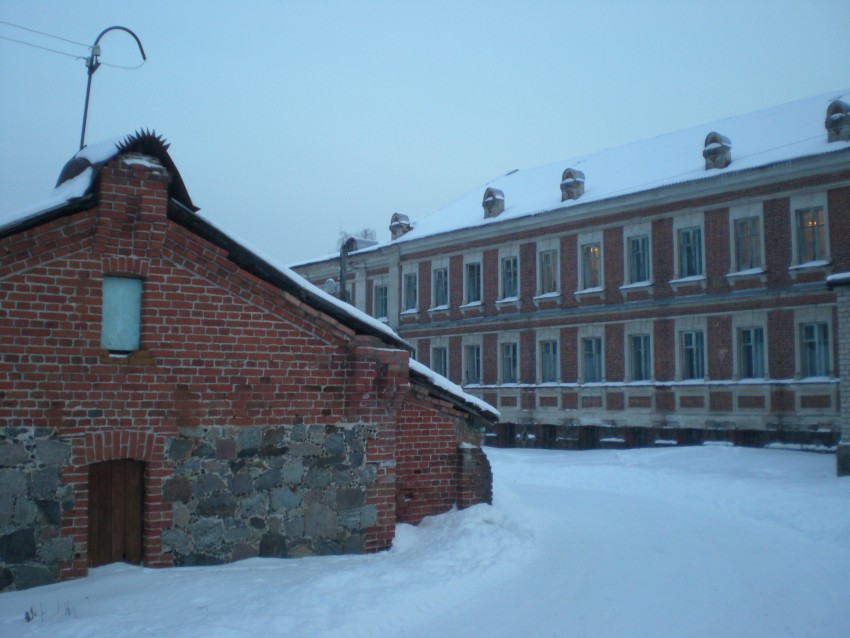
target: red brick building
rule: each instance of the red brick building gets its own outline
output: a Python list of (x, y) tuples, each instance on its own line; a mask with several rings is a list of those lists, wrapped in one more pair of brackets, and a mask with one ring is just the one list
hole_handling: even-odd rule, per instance
[(66, 165), (52, 200), (0, 221), (0, 589), (19, 589), (85, 574), (88, 567), (119, 560), (154, 566), (215, 564), (252, 556), (293, 556), (374, 551), (390, 547), (397, 521), (417, 523), (425, 516), (490, 500), (491, 475), (480, 445), (484, 425), (498, 417), (494, 409), (408, 359), (410, 346), (387, 327), (316, 289), (289, 270), (264, 260), (198, 216), (177, 170), (160, 138), (144, 132), (121, 142), (87, 147)]
[[(511, 171), (419, 221), (397, 213), (391, 218), (391, 241), (348, 254), (346, 287), (358, 308), (382, 318), (415, 346), (417, 358), (500, 409), (503, 419), (490, 433), (494, 444), (557, 447), (671, 445), (712, 440), (831, 449), (838, 441), (839, 371), (835, 293), (826, 286), (827, 275), (850, 270), (850, 90), (800, 101), (529, 170)], [(335, 259), (298, 264), (296, 270), (315, 283), (340, 275)]]

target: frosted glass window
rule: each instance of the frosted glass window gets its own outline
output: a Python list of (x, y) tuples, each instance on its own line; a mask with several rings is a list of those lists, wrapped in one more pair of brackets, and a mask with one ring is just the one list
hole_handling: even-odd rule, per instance
[(101, 347), (112, 352), (127, 352), (138, 350), (140, 345), (140, 335), (142, 280), (134, 278), (116, 277), (104, 277), (103, 282), (102, 317), (102, 330)]

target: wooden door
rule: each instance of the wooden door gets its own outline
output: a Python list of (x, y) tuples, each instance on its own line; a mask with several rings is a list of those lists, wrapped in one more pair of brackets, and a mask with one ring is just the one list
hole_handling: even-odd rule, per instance
[(144, 491), (143, 479), (144, 463), (131, 460), (118, 460), (91, 464), (89, 468), (88, 547), (88, 562), (91, 567), (117, 562), (140, 564), (142, 559), (142, 531)]

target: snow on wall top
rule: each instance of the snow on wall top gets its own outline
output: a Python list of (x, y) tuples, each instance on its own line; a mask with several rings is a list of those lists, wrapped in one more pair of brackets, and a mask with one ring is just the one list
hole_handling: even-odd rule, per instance
[(435, 372), (423, 364), (411, 358), (409, 365), (410, 369), (418, 374), (427, 378), (432, 384), (446, 392), (466, 402), (475, 406), (480, 410), (489, 414), (498, 419), (501, 413), (489, 404), (474, 396), (463, 391), (461, 387)]

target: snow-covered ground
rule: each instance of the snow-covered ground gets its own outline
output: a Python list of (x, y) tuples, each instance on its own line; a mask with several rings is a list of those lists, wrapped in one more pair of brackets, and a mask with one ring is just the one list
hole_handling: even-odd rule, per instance
[[(394, 637), (701, 637), (850, 637), (850, 479), (834, 477), (834, 456), (787, 451), (716, 447), (619, 451), (559, 452), (528, 450), (488, 450), (495, 472), (495, 503), (426, 520), (417, 528), (401, 525), (393, 550), (376, 555), (293, 559), (253, 559), (226, 566), (156, 570), (117, 565), (96, 569), (88, 579), (0, 595), (0, 636), (103, 637), (369, 636)], [(37, 614), (30, 623), (23, 618), (30, 608)]]

